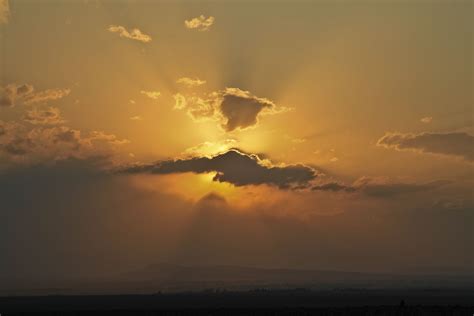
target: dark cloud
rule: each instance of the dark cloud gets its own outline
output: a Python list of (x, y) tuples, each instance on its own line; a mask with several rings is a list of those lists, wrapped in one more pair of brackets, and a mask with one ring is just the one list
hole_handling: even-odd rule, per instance
[(413, 134), (391, 133), (386, 133), (383, 137), (378, 140), (377, 145), (398, 150), (410, 150), (425, 153), (448, 155), (461, 157), (469, 161), (474, 161), (474, 136), (468, 134), (463, 132), (454, 132), (450, 133), (429, 133)]
[(223, 126), (226, 131), (231, 131), (238, 128), (243, 129), (257, 124), (257, 117), (265, 108), (270, 109), (275, 107), (274, 103), (266, 99), (253, 96), (247, 91), (243, 91), (239, 89), (226, 89), (223, 95), (223, 99), (220, 105), (220, 111), (225, 119)]
[(439, 180), (426, 183), (369, 183), (371, 182), (363, 183), (356, 183), (355, 189), (356, 188), (364, 193), (364, 194), (375, 197), (392, 197), (401, 195), (433, 190), (450, 183), (449, 181), (442, 180)]
[(320, 185), (312, 186), (311, 190), (316, 191), (329, 191), (338, 192), (338, 191), (353, 192), (357, 190), (353, 187), (342, 184), (335, 182), (331, 182)]
[(375, 178), (366, 177), (362, 177), (357, 180), (351, 185), (347, 185), (336, 182), (330, 182), (318, 185), (312, 187), (311, 190), (316, 191), (348, 192), (360, 192), (366, 195), (374, 197), (393, 197), (401, 195), (433, 190), (450, 183), (450, 181), (440, 180), (424, 183), (402, 183), (392, 182)]
[(210, 158), (206, 157), (199, 157), (184, 159), (162, 161), (157, 163), (152, 164), (135, 166), (123, 169), (122, 172), (131, 173), (143, 173), (162, 174), (183, 173), (187, 172), (202, 173), (217, 172), (212, 180), (220, 182), (227, 182), (237, 186), (267, 184), (276, 186), (280, 188), (289, 188), (305, 186), (309, 185), (310, 181), (316, 178), (316, 171), (308, 166), (300, 165), (272, 166), (264, 163), (257, 155), (243, 153), (234, 149)]

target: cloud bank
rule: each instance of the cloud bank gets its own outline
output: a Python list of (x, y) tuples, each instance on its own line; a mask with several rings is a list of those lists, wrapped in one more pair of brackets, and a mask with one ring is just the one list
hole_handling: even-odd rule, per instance
[(405, 133), (386, 133), (383, 137), (378, 140), (377, 145), (380, 146), (401, 151), (413, 151), (423, 153), (438, 154), (452, 156), (461, 157), (468, 161), (474, 161), (474, 136), (468, 134), (463, 132), (439, 133), (434, 133), (426, 132), (418, 134)]
[(46, 162), (70, 158), (84, 159), (88, 157), (99, 156), (108, 156), (114, 151), (116, 147), (130, 142), (125, 139), (120, 139), (116, 136), (112, 134), (108, 134), (101, 131), (93, 131), (86, 133), (77, 130), (64, 125), (59, 125), (57, 112), (48, 110), (42, 111), (38, 111), (28, 112), (25, 116), (25, 120), (33, 126), (19, 122), (4, 122), (0, 121), (0, 160), (9, 163), (17, 163), (26, 164)]
[(307, 187), (311, 181), (317, 177), (316, 171), (309, 167), (302, 165), (273, 166), (267, 162), (263, 161), (256, 155), (243, 153), (235, 149), (211, 157), (197, 157), (186, 159), (168, 160), (146, 165), (140, 165), (124, 168), (119, 172), (126, 173), (136, 173), (167, 174), (193, 172), (198, 174), (216, 172), (213, 181), (230, 183), (236, 186), (255, 185), (266, 184), (276, 186), (283, 189)]
[(347, 193), (359, 192), (368, 196), (382, 198), (388, 198), (420, 192), (434, 190), (451, 183), (450, 181), (440, 180), (423, 183), (417, 183), (395, 182), (384, 178), (362, 177), (355, 181), (351, 186), (336, 182), (329, 182), (311, 187), (311, 191), (349, 192)]

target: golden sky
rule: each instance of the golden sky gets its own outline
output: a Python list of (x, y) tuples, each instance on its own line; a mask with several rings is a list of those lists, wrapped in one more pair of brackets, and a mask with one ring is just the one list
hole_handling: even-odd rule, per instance
[[(30, 258), (34, 240), (48, 245), (47, 229), (67, 235), (57, 249), (75, 246), (83, 257), (109, 250), (108, 260), (124, 250), (134, 252), (136, 260), (124, 260), (123, 265), (154, 261), (209, 262), (271, 266), (315, 267), (366, 270), (386, 270), (428, 265), (471, 267), (472, 234), (474, 137), (473, 120), (472, 1), (145, 1), (139, 0), (117, 1), (85, 0), (58, 1), (0, 0), (0, 204), (14, 224), (34, 227), (22, 249), (12, 241), (13, 230), (0, 231), (0, 246), (7, 249), (12, 270), (16, 258)], [(84, 225), (68, 231), (70, 218), (63, 217), (66, 211)], [(40, 228), (34, 225), (38, 213), (45, 212)], [(95, 227), (88, 238), (83, 235), (92, 221)], [(56, 250), (68, 262), (67, 250)], [(87, 249), (89, 237), (99, 242)], [(92, 271), (102, 264), (91, 260)], [(311, 249), (323, 255), (307, 254)]]

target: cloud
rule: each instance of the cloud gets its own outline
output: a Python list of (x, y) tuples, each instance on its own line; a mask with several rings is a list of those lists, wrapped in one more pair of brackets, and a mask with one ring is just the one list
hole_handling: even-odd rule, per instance
[(141, 90), (140, 93), (145, 95), (150, 98), (155, 100), (159, 98), (161, 94), (161, 92), (157, 91), (149, 91)]
[(176, 81), (177, 83), (185, 85), (189, 87), (192, 87), (204, 85), (206, 82), (205, 80), (201, 80), (198, 78), (194, 78), (194, 79), (187, 77), (183, 77), (181, 78), (180, 78)]
[(0, 101), (0, 106), (13, 106), (20, 103), (27, 105), (49, 101), (53, 100), (57, 100), (69, 95), (71, 89), (49, 89), (42, 91), (34, 92), (34, 87), (29, 84), (24, 84), (18, 85), (13, 83), (5, 86), (1, 88)]
[(184, 24), (186, 28), (191, 29), (195, 29), (199, 31), (208, 31), (213, 24), (215, 19), (213, 16), (209, 16), (207, 19), (204, 15), (200, 15), (200, 16), (194, 18), (190, 20), (185, 20)]
[(367, 195), (375, 197), (391, 197), (401, 195), (433, 190), (445, 185), (449, 184), (451, 182), (444, 180), (438, 180), (425, 183), (411, 183), (395, 182), (391, 182), (383, 178), (362, 177), (354, 182), (353, 187)]
[(427, 124), (432, 122), (433, 118), (434, 117), (424, 117), (420, 119), (420, 122), (423, 123)]
[(187, 101), (185, 96), (179, 93), (178, 93), (174, 95), (173, 96), (173, 97), (175, 101), (174, 107), (173, 108), (177, 110), (182, 110), (186, 108), (187, 106)]
[(426, 132), (418, 134), (405, 133), (386, 133), (383, 137), (378, 140), (377, 145), (382, 147), (389, 148), (401, 151), (413, 151), (423, 153), (437, 154), (461, 157), (468, 161), (474, 161), (474, 136), (468, 134), (463, 132), (439, 133), (434, 133)]
[[(57, 113), (54, 109), (50, 114), (45, 114), (41, 111), (36, 111), (29, 112), (25, 116), (32, 125), (24, 124), (20, 122), (4, 122), (0, 121), (0, 161), (11, 163), (29, 164), (54, 160), (66, 159), (71, 157), (78, 158), (83, 158), (95, 156), (109, 155), (119, 146), (130, 142), (125, 139), (120, 139), (116, 136), (112, 134), (108, 134), (101, 131), (92, 131), (88, 133), (84, 133), (79, 130), (62, 125), (50, 126), (57, 123)], [(49, 109), (45, 111), (49, 113)]]
[(0, 24), (6, 24), (9, 22), (10, 12), (9, 5), (9, 1), (7, 0), (0, 0)]
[(61, 115), (59, 108), (50, 107), (46, 109), (42, 109), (35, 108), (31, 110), (27, 111), (27, 113), (23, 116), (23, 120), (29, 123), (36, 125), (55, 125), (60, 124), (65, 122)]
[(237, 88), (227, 88), (223, 94), (223, 99), (220, 105), (220, 110), (226, 121), (223, 126), (226, 131), (231, 131), (238, 128), (243, 129), (257, 124), (259, 114), (265, 109), (271, 109), (276, 107), (274, 103), (267, 99), (258, 97), (251, 95), (249, 91), (244, 91)]
[(69, 89), (49, 89), (35, 93), (30, 93), (25, 96), (24, 100), (24, 104), (28, 104), (44, 102), (52, 100), (57, 100), (69, 95), (69, 94), (71, 90)]
[(233, 139), (225, 139), (223, 140), (214, 142), (208, 141), (199, 144), (190, 148), (186, 149), (184, 153), (189, 155), (196, 156), (210, 156), (225, 152), (233, 148), (237, 148), (237, 140)]
[(179, 93), (178, 93), (173, 96), (175, 100), (174, 109), (179, 110), (186, 110), (187, 114), (196, 122), (207, 121), (219, 121), (221, 118), (217, 109), (218, 107), (217, 103), (219, 102), (216, 93), (211, 93), (207, 99), (195, 96), (191, 96), (187, 97)]
[(414, 183), (394, 182), (385, 178), (361, 177), (355, 181), (351, 186), (336, 182), (329, 182), (313, 186), (310, 190), (317, 191), (348, 192), (348, 193), (359, 192), (371, 197), (388, 198), (403, 195), (433, 190), (451, 183), (450, 181), (442, 180), (433, 181), (425, 183)]
[(143, 118), (141, 116), (137, 115), (138, 116), (134, 116), (130, 117), (130, 120), (139, 121), (139, 120), (143, 120)]
[(1, 88), (0, 102), (0, 106), (14, 106), (17, 99), (21, 99), (27, 95), (31, 94), (32, 93), (34, 89), (32, 85), (27, 84), (17, 85), (13, 83), (12, 84), (8, 84), (5, 86)]
[(317, 185), (312, 187), (311, 190), (316, 191), (330, 191), (337, 192), (341, 191), (350, 192), (354, 192), (357, 190), (353, 187), (349, 186), (335, 182), (324, 183), (326, 184)]
[(148, 35), (143, 33), (137, 28), (133, 29), (129, 32), (125, 27), (117, 25), (112, 25), (108, 27), (108, 31), (114, 33), (118, 33), (120, 37), (122, 37), (138, 41), (145, 43), (151, 42), (152, 38)]
[(302, 165), (296, 165), (276, 166), (262, 160), (256, 155), (243, 153), (235, 149), (210, 157), (197, 157), (185, 159), (171, 160), (166, 160), (151, 164), (128, 167), (122, 169), (121, 172), (126, 173), (172, 174), (175, 173), (185, 173), (190, 172), (198, 174), (216, 172), (213, 181), (230, 183), (236, 186), (255, 185), (265, 184), (272, 185), (282, 188), (307, 187), (311, 181), (317, 177), (315, 169)]
[[(437, 199), (428, 194), (418, 198), (416, 203), (426, 204), (422, 209), (412, 200), (394, 199), (381, 204), (373, 199), (348, 200), (302, 193), (280, 192), (291, 197), (274, 203), (268, 196), (262, 197), (263, 203), (249, 205), (244, 211), (234, 206), (231, 199), (209, 191), (196, 197), (197, 202), (175, 194), (164, 193), (162, 182), (153, 182), (153, 190), (138, 186), (132, 177), (103, 172), (103, 160), (93, 157), (87, 159), (68, 159), (50, 163), (13, 168), (0, 173), (0, 206), (2, 217), (0, 224), (0, 246), (2, 250), (0, 276), (0, 292), (25, 295), (32, 284), (41, 284), (41, 289), (54, 289), (55, 294), (80, 292), (65, 281), (74, 276), (83, 280), (93, 279), (98, 275), (122, 276), (124, 271), (135, 271), (156, 262), (170, 262), (186, 265), (226, 265), (271, 267), (283, 262), (286, 267), (348, 271), (384, 271), (403, 274), (404, 270), (416, 266), (428, 267), (451, 266), (453, 261), (472, 272), (472, 195), (465, 195), (469, 203), (460, 208), (446, 209), (447, 200), (442, 199), (439, 205), (430, 205)], [(129, 293), (132, 288), (120, 286), (124, 282), (112, 282), (113, 289), (88, 286), (89, 291)], [(329, 216), (318, 216), (317, 211), (333, 207), (333, 202), (345, 211)], [(177, 280), (171, 277), (167, 283), (153, 282), (148, 293), (164, 287)], [(25, 284), (4, 282), (16, 277), (26, 280)], [(45, 280), (42, 284), (35, 280)]]
[(301, 144), (307, 141), (306, 139), (302, 138), (295, 138), (291, 139), (291, 141), (292, 143)]
[(189, 116), (198, 121), (203, 121), (207, 120), (218, 121), (223, 129), (228, 132), (240, 129), (240, 130), (256, 126), (261, 115), (282, 113), (290, 109), (283, 107), (278, 107), (275, 103), (268, 99), (255, 96), (248, 91), (245, 91), (238, 88), (226, 88), (222, 90), (209, 93), (203, 98), (195, 96), (186, 97), (179, 93), (174, 95), (175, 103), (174, 108), (180, 110), (186, 110)]

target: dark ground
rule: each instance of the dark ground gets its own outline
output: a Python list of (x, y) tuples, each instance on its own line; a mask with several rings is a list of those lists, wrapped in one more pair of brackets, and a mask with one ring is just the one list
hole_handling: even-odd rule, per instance
[(14, 297), (0, 297), (0, 316), (19, 315), (470, 315), (474, 315), (474, 297), (472, 291), (435, 291), (431, 290), (403, 291), (370, 291), (356, 290), (328, 291), (310, 291), (302, 290), (257, 290), (245, 292), (207, 291), (196, 293), (184, 293), (144, 295), (46, 296)]

